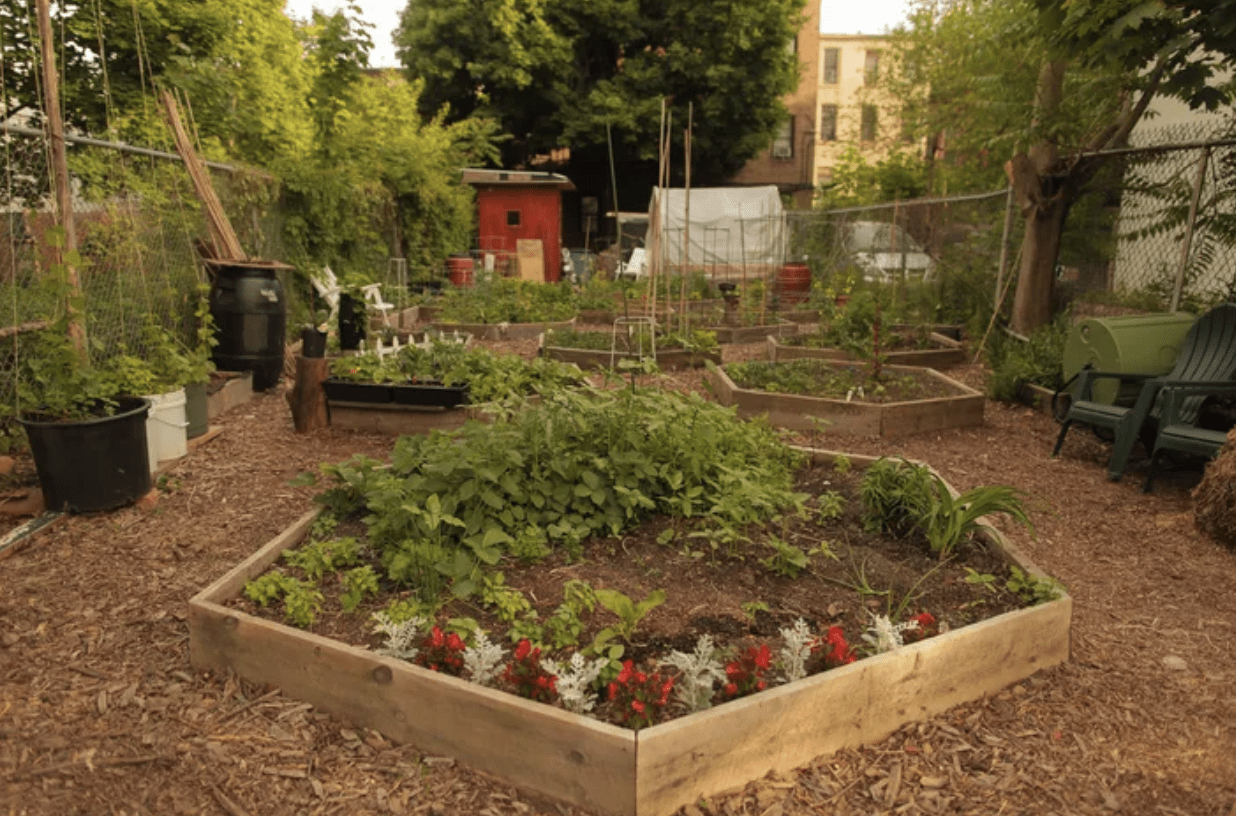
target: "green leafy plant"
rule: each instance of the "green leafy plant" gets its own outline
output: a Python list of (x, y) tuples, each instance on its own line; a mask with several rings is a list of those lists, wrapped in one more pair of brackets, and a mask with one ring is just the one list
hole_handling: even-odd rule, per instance
[(1007, 515), (1033, 532), (1033, 525), (1023, 505), (1021, 490), (1005, 486), (985, 486), (974, 488), (954, 498), (945, 482), (933, 473), (936, 501), (930, 504), (919, 524), (926, 536), (931, 550), (942, 559), (950, 557), (958, 545), (980, 531), (991, 529), (981, 521), (983, 517), (998, 513)]
[(360, 557), (357, 540), (353, 537), (322, 541), (314, 541), (302, 547), (284, 552), (283, 557), (289, 564), (302, 570), (308, 578), (317, 581), (326, 574), (356, 564)]
[(802, 549), (786, 542), (774, 536), (769, 538), (766, 543), (774, 552), (769, 556), (761, 561), (762, 565), (770, 571), (788, 578), (797, 578), (809, 563), (809, 557)]
[(1064, 590), (1063, 586), (1053, 579), (1037, 576), (1027, 572), (1016, 566), (1009, 566), (1010, 576), (1006, 583), (1006, 588), (1011, 592), (1018, 595), (1025, 602), (1032, 605), (1037, 605), (1055, 600), (1063, 596)]
[(650, 612), (665, 601), (666, 595), (664, 591), (659, 589), (651, 592), (642, 600), (636, 602), (622, 592), (609, 589), (595, 589), (595, 595), (599, 604), (615, 615), (618, 619), (616, 623), (602, 630), (597, 638), (602, 640), (605, 633), (609, 633), (611, 637), (616, 636), (626, 644), (631, 644), (638, 625)]
[(928, 468), (904, 460), (880, 459), (869, 468), (859, 487), (865, 509), (865, 524), (871, 529), (903, 534), (916, 530), (925, 535), (930, 549), (942, 559), (950, 557), (957, 546), (982, 530), (989, 529), (981, 520), (989, 514), (1004, 513), (1033, 532), (1033, 526), (1023, 504), (1023, 493), (1015, 488), (1004, 486), (981, 486), (954, 497), (944, 480)]
[(344, 588), (341, 597), (341, 605), (344, 612), (352, 612), (358, 607), (365, 597), (377, 595), (379, 588), (377, 576), (370, 565), (364, 565), (347, 571), (340, 576)]
[(321, 592), (311, 583), (292, 578), (284, 587), (284, 611), (286, 620), (301, 628), (308, 628), (313, 622), (323, 606), (324, 598)]
[(264, 608), (271, 603), (280, 600), (296, 582), (295, 578), (279, 571), (271, 571), (247, 583), (244, 588), (244, 594), (251, 601)]

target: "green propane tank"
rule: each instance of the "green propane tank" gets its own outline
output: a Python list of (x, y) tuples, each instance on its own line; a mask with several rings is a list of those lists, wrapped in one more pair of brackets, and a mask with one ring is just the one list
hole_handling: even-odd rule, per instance
[[(1169, 373), (1174, 365), (1184, 339), (1196, 319), (1194, 315), (1182, 312), (1176, 313), (1086, 318), (1074, 325), (1066, 339), (1063, 355), (1063, 375), (1066, 383), (1087, 364), (1099, 371), (1157, 376)], [(1116, 379), (1104, 379), (1094, 384), (1093, 401), (1111, 404), (1117, 401), (1132, 404), (1140, 389), (1139, 383), (1121, 385)], [(1075, 385), (1070, 387), (1076, 397)]]

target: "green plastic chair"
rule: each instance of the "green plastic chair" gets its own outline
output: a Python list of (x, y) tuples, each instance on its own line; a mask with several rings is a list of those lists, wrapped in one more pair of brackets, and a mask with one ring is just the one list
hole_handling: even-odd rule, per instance
[(1188, 385), (1166, 385), (1160, 389), (1162, 410), (1145, 482), (1142, 492), (1151, 492), (1158, 457), (1165, 449), (1213, 459), (1226, 442), (1228, 432), (1196, 427), (1202, 402), (1209, 396), (1236, 396), (1236, 382), (1229, 381), (1193, 382)]
[[(1076, 422), (1111, 430), (1114, 438), (1107, 476), (1111, 481), (1120, 481), (1134, 446), (1148, 421), (1157, 420), (1162, 411), (1161, 390), (1166, 387), (1202, 383), (1232, 381), (1236, 376), (1236, 304), (1226, 303), (1215, 307), (1198, 319), (1186, 336), (1172, 371), (1161, 377), (1084, 369), (1079, 373), (1076, 396), (1070, 404), (1052, 453), (1053, 458), (1059, 453), (1069, 429)], [(1093, 388), (1096, 381), (1109, 378), (1142, 383), (1137, 399), (1132, 407), (1095, 402), (1093, 398)], [(1181, 414), (1191, 425), (1206, 395), (1191, 394), (1183, 398)]]

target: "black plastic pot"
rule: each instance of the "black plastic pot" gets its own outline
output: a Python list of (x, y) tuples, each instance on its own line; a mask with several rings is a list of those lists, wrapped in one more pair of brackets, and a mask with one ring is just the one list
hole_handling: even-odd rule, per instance
[(347, 294), (340, 294), (340, 300), (338, 318), (338, 324), (341, 350), (347, 351), (359, 349), (360, 341), (365, 338), (365, 330), (366, 310), (364, 301)]
[(186, 402), (186, 420), (188, 424), (186, 430), (186, 438), (191, 439), (196, 438), (206, 433), (209, 427), (209, 408), (207, 382), (190, 383), (185, 386)]
[(314, 328), (306, 328), (301, 331), (302, 347), (302, 356), (306, 358), (321, 358), (325, 356), (325, 352), (327, 339), (327, 334)]
[(150, 402), (143, 398), (123, 397), (114, 415), (80, 420), (61, 420), (31, 415), (19, 419), (26, 430), (47, 509), (78, 513), (110, 510), (132, 502), (149, 492), (152, 485), (148, 457), (146, 425)]

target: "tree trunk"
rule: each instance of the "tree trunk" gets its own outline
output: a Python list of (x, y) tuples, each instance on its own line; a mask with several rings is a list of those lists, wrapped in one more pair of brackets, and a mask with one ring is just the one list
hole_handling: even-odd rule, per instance
[(325, 395), (322, 383), (329, 375), (329, 367), (330, 361), (326, 358), (307, 358), (297, 356), (296, 361), (296, 377), (294, 387), (285, 394), (292, 413), (295, 431), (299, 433), (307, 433), (329, 425)]
[[(1035, 143), (1027, 153), (1016, 156), (1006, 168), (1026, 222), (1022, 247), (1022, 255), (1012, 312), (1011, 328), (1025, 335), (1051, 321), (1051, 300), (1056, 262), (1066, 216), (1075, 190), (1063, 178), (1050, 176), (1059, 163), (1058, 149), (1050, 137)], [(1052, 119), (1061, 105), (1066, 62), (1048, 60), (1041, 68), (1036, 89), (1035, 126)]]
[(1020, 267), (1011, 318), (1011, 328), (1018, 333), (1027, 334), (1051, 322), (1052, 316), (1051, 306), (1056, 263), (1065, 221), (1069, 207), (1065, 196), (1059, 195), (1050, 198), (1031, 210), (1026, 218)]

